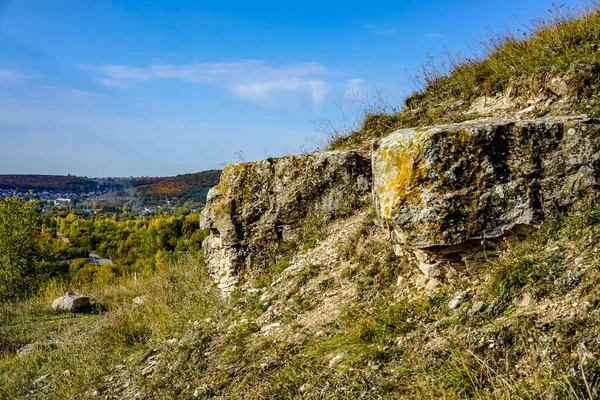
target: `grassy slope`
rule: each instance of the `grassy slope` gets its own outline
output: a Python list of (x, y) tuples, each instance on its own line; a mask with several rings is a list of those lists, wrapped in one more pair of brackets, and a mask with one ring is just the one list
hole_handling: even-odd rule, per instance
[[(239, 292), (229, 301), (218, 296), (201, 262), (191, 258), (152, 277), (123, 285), (94, 291), (95, 299), (108, 307), (107, 313), (83, 316), (56, 314), (48, 310), (49, 298), (9, 314), (0, 331), (9, 354), (0, 360), (0, 397), (5, 398), (92, 398), (94, 391), (117, 398), (181, 398), (242, 399), (301, 398), (305, 399), (376, 398), (537, 398), (551, 395), (555, 398), (597, 398), (600, 385), (598, 326), (600, 295), (600, 271), (597, 254), (600, 249), (600, 205), (586, 200), (573, 209), (569, 216), (557, 217), (529, 238), (507, 243), (502, 257), (495, 259), (432, 293), (424, 292), (415, 268), (394, 256), (384, 236), (364, 213), (336, 222), (318, 236), (334, 238), (334, 242), (304, 246), (298, 257), (336, 248), (341, 260), (327, 267), (310, 264), (276, 273), (269, 270), (249, 279), (268, 290)], [(20, 359), (14, 354), (15, 342), (26, 343), (35, 338), (57, 342)], [(130, 300), (141, 293), (150, 297), (142, 306), (134, 306)], [(259, 327), (278, 321), (282, 326), (265, 335)], [(464, 293), (458, 306), (451, 310), (448, 301), (458, 293)], [(524, 295), (532, 298), (527, 306), (515, 306)], [(34, 323), (36, 334), (24, 326)], [(336, 232), (347, 230), (336, 239)], [(283, 248), (281, 258), (289, 256)]]
[[(600, 98), (597, 91), (600, 86), (600, 13), (596, 7), (588, 10), (569, 10), (558, 6), (547, 19), (538, 21), (527, 35), (517, 32), (493, 38), (482, 44), (482, 56), (471, 59), (452, 55), (439, 63), (424, 65), (414, 79), (424, 88), (407, 97), (402, 111), (389, 113), (379, 111), (366, 115), (362, 128), (347, 135), (332, 134), (330, 147), (334, 149), (354, 149), (365, 150), (373, 139), (384, 136), (396, 129), (463, 121), (484, 116), (471, 110), (474, 100), (481, 96), (493, 97), (502, 94), (511, 99), (521, 98), (516, 103), (526, 107), (531, 99), (543, 100), (546, 106), (561, 99), (566, 100), (566, 106), (560, 108), (560, 113), (573, 114), (586, 113), (593, 117), (600, 116)], [(552, 78), (560, 78), (566, 86), (566, 93), (557, 93), (551, 82)], [(553, 112), (551, 107), (543, 106), (537, 112), (539, 116)]]

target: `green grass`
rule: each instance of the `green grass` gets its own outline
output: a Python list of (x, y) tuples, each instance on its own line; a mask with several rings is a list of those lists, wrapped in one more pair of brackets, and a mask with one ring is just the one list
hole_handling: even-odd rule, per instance
[[(584, 278), (587, 271), (577, 268), (573, 269), (574, 259), (584, 256), (595, 258), (597, 249), (593, 248), (575, 256), (571, 255), (567, 263), (567, 253), (577, 249), (589, 247), (590, 241), (598, 240), (600, 236), (600, 204), (596, 194), (591, 194), (575, 206), (566, 214), (557, 214), (546, 222), (543, 227), (528, 237), (516, 237), (508, 242), (502, 255), (498, 261), (492, 261), (495, 265), (488, 288), (490, 296), (499, 300), (495, 305), (495, 309), (499, 311), (513, 300), (515, 296), (526, 290), (536, 297), (551, 295), (562, 295), (576, 288)], [(588, 291), (594, 284), (589, 284)]]

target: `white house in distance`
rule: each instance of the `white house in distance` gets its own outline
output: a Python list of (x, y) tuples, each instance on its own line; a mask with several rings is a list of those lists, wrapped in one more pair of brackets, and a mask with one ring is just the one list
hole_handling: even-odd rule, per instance
[(66, 205), (66, 204), (70, 205), (71, 201), (71, 199), (69, 198), (58, 198), (54, 200), (54, 204), (55, 206)]

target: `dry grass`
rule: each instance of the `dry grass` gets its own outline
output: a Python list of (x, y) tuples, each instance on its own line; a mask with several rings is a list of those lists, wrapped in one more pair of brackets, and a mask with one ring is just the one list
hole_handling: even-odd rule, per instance
[[(119, 285), (94, 289), (93, 297), (106, 306), (99, 314), (83, 315), (56, 313), (48, 310), (49, 300), (65, 288), (48, 289), (47, 295), (20, 305), (10, 313), (3, 313), (2, 335), (33, 341), (55, 340), (58, 345), (41, 345), (33, 354), (19, 359), (10, 348), (0, 361), (0, 395), (4, 398), (89, 398), (94, 390), (128, 399), (140, 391), (152, 398), (206, 398), (229, 399), (254, 398), (350, 399), (415, 398), (537, 399), (543, 397), (574, 399), (597, 398), (600, 385), (600, 345), (597, 340), (600, 297), (597, 252), (600, 248), (600, 207), (594, 199), (587, 199), (566, 215), (552, 220), (531, 237), (508, 243), (505, 255), (482, 268), (491, 278), (472, 288), (455, 311), (446, 305), (456, 289), (450, 285), (431, 297), (412, 292), (397, 293), (396, 277), (407, 273), (405, 265), (369, 236), (374, 234), (368, 225), (358, 230), (360, 238), (346, 238), (361, 244), (357, 252), (344, 252), (345, 262), (352, 266), (352, 273), (339, 275), (325, 285), (321, 270), (290, 276), (301, 287), (314, 287), (310, 295), (318, 301), (341, 285), (354, 287), (358, 295), (342, 308), (341, 316), (321, 326), (319, 335), (293, 322), (314, 307), (313, 301), (290, 304), (287, 298), (276, 299), (284, 312), (280, 317), (286, 333), (272, 336), (262, 334), (256, 318), (269, 306), (260, 300), (260, 292), (238, 293), (229, 300), (219, 297), (201, 261), (191, 257), (151, 277)], [(516, 308), (512, 301), (526, 292), (533, 293), (535, 304), (528, 309)], [(144, 374), (150, 354), (159, 358), (151, 374)], [(477, 315), (468, 311), (479, 298), (487, 304)], [(132, 305), (131, 298), (144, 294), (150, 297), (141, 307)], [(573, 303), (588, 304), (586, 311), (571, 308)], [(121, 373), (113, 369), (118, 363), (126, 366)], [(45, 381), (34, 385), (35, 379), (48, 374)], [(560, 262), (552, 261), (558, 251)]]
[[(471, 57), (450, 54), (439, 59), (431, 58), (411, 77), (419, 89), (405, 99), (403, 108), (398, 110), (394, 107), (366, 107), (362, 126), (346, 129), (329, 129), (329, 149), (352, 149), (368, 151), (371, 140), (387, 135), (396, 129), (465, 121), (483, 116), (469, 111), (474, 100), (481, 96), (493, 97), (501, 93), (514, 97), (528, 98), (537, 96), (554, 101), (560, 98), (547, 83), (553, 78), (562, 78), (568, 87), (567, 97), (569, 106), (567, 111), (576, 114), (586, 113), (593, 117), (600, 116), (600, 98), (597, 93), (600, 86), (600, 49), (598, 44), (600, 37), (600, 12), (598, 6), (568, 8), (557, 4), (549, 12), (547, 17), (531, 23), (529, 27), (517, 31), (491, 37), (479, 44), (479, 54)], [(382, 99), (375, 104), (387, 104)]]

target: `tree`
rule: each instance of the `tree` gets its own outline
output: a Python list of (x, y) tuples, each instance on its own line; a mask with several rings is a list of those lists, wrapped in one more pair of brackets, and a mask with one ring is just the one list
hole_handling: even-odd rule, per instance
[(0, 200), (0, 300), (22, 297), (34, 292), (38, 283), (36, 274), (38, 258), (40, 253), (37, 239), (41, 231), (41, 224), (40, 217), (36, 210), (36, 202), (30, 202), (25, 203), (17, 195)]

